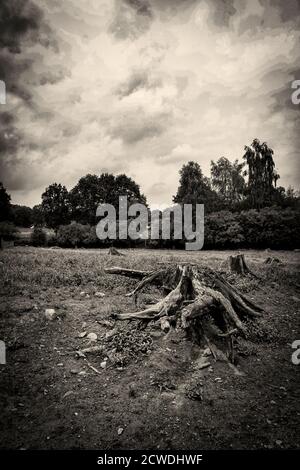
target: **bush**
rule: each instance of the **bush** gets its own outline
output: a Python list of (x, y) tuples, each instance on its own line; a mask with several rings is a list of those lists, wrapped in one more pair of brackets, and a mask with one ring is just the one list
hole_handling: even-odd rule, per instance
[(228, 211), (222, 211), (210, 214), (205, 217), (205, 239), (204, 248), (209, 249), (251, 248), (262, 249), (266, 248), (279, 249), (292, 249), (299, 248), (300, 219), (300, 215), (299, 211), (291, 208), (284, 209), (277, 207), (267, 207), (259, 211), (254, 209), (249, 210), (238, 213), (232, 213)]
[(30, 239), (30, 243), (34, 246), (45, 246), (47, 243), (47, 238), (46, 234), (42, 228), (38, 227), (34, 227), (33, 231), (31, 234)]
[(236, 248), (242, 245), (245, 240), (242, 227), (238, 219), (238, 216), (228, 211), (221, 211), (216, 213), (210, 214), (205, 218), (205, 226), (204, 230), (205, 238), (205, 248), (221, 249), (228, 248)]
[(59, 246), (66, 247), (93, 247), (97, 246), (99, 241), (96, 235), (95, 227), (74, 222), (70, 224), (60, 226), (58, 230), (56, 239)]
[(7, 222), (0, 222), (0, 238), (2, 238), (5, 240), (13, 240), (16, 238), (18, 231), (18, 230), (13, 223)]

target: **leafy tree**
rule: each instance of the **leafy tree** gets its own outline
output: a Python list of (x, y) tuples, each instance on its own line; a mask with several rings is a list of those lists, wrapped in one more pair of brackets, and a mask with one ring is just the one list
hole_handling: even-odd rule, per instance
[(221, 157), (217, 162), (211, 161), (211, 179), (212, 187), (216, 190), (220, 197), (227, 207), (235, 208), (243, 198), (245, 190), (245, 182), (242, 171), (244, 163), (240, 163), (236, 159), (232, 164), (226, 157)]
[(115, 177), (115, 197), (117, 198), (120, 196), (127, 196), (129, 203), (142, 203), (146, 205), (146, 197), (140, 193), (140, 188), (138, 184), (131, 178), (124, 174), (121, 174)]
[(70, 201), (72, 209), (72, 219), (83, 224), (90, 224), (94, 225), (96, 221), (96, 210), (99, 204), (104, 203), (112, 204), (118, 212), (119, 196), (123, 195), (128, 197), (128, 203), (139, 202), (146, 204), (146, 200), (145, 196), (141, 194), (139, 186), (130, 178), (123, 174), (116, 177), (112, 174), (104, 173), (99, 176), (89, 174), (81, 178), (75, 187), (70, 191)]
[(30, 227), (33, 223), (33, 211), (30, 207), (18, 205), (12, 205), (12, 215), (15, 225), (22, 227)]
[(32, 214), (33, 224), (39, 226), (41, 226), (45, 224), (45, 218), (43, 213), (41, 204), (37, 205), (35, 205), (32, 210)]
[(90, 225), (85, 225), (75, 222), (70, 223), (72, 224), (64, 225), (60, 226), (57, 233), (57, 243), (62, 246), (67, 247), (77, 247), (83, 244), (83, 241), (88, 237), (90, 229)]
[(44, 217), (45, 222), (48, 227), (55, 229), (60, 225), (69, 221), (70, 214), (69, 205), (69, 201), (68, 192), (65, 186), (63, 186), (60, 184), (54, 183), (49, 186), (42, 195), (42, 199), (41, 210)]
[(243, 233), (243, 229), (240, 223), (239, 224), (238, 214), (234, 213), (234, 214), (229, 211), (220, 211), (208, 215), (205, 219), (205, 247), (208, 248), (220, 249), (229, 248), (235, 248), (242, 245), (245, 240)]
[(7, 221), (11, 220), (12, 213), (11, 212), (11, 208), (10, 197), (2, 183), (1, 181), (0, 183), (0, 221)]
[(15, 239), (18, 232), (18, 230), (13, 223), (2, 221), (4, 222), (0, 222), (0, 238), (2, 238), (6, 240), (13, 240)]
[(96, 219), (96, 209), (99, 204), (105, 202), (112, 203), (113, 199), (114, 183), (114, 176), (106, 174), (100, 176), (88, 174), (80, 179), (76, 186), (70, 191), (70, 199), (72, 214), (72, 219), (83, 224), (94, 224)]
[(213, 210), (217, 209), (220, 201), (216, 192), (211, 189), (209, 179), (203, 175), (200, 165), (196, 162), (190, 161), (181, 168), (180, 173), (180, 181), (177, 193), (173, 198), (173, 202), (180, 204), (204, 204), (206, 213), (212, 212)]
[(274, 196), (276, 192), (276, 184), (279, 176), (275, 169), (275, 164), (273, 158), (274, 151), (264, 142), (262, 144), (258, 139), (254, 139), (250, 147), (245, 145), (245, 153), (243, 157), (248, 165), (248, 169), (245, 173), (248, 177), (247, 192), (249, 204), (250, 207), (259, 209), (264, 206), (271, 205), (274, 200)]

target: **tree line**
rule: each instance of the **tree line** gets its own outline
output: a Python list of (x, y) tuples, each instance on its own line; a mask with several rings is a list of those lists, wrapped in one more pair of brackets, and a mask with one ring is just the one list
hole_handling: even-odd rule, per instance
[[(204, 175), (199, 164), (193, 161), (184, 164), (180, 171), (179, 185), (176, 193), (173, 197), (174, 204), (204, 204), (206, 217), (205, 224), (205, 247), (210, 248), (244, 247), (262, 247), (274, 245), (278, 248), (288, 248), (291, 242), (294, 248), (298, 243), (296, 231), (299, 218), (299, 194), (290, 187), (286, 189), (278, 185), (279, 175), (276, 170), (273, 150), (264, 142), (254, 139), (250, 146), (245, 146), (245, 150), (241, 163), (237, 160), (232, 162), (223, 156), (215, 162), (211, 161), (210, 178)], [(41, 197), (41, 203), (32, 208), (10, 204), (10, 197), (4, 187), (0, 182), (0, 221), (2, 225), (9, 224), (12, 231), (12, 224), (23, 227), (36, 226), (36, 245), (47, 241), (41, 227), (53, 228), (56, 234), (47, 243), (65, 246), (102, 246), (95, 233), (96, 209), (100, 203), (110, 203), (118, 210), (119, 196), (127, 196), (129, 205), (137, 202), (147, 205), (146, 195), (142, 194), (139, 185), (131, 178), (124, 174), (115, 176), (107, 172), (100, 175), (87, 175), (79, 179), (78, 183), (69, 191), (61, 183), (53, 183), (46, 188)], [(157, 240), (148, 242), (149, 247), (172, 247), (181, 248), (183, 242), (175, 240), (166, 241)], [(118, 245), (132, 246), (132, 241), (120, 241)], [(277, 242), (271, 238), (275, 231), (278, 236)], [(261, 235), (253, 235), (257, 230)]]

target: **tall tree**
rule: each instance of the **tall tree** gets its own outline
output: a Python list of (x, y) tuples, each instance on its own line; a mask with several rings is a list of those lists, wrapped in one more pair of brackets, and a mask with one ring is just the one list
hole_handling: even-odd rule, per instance
[(99, 176), (89, 174), (81, 178), (75, 187), (70, 191), (70, 200), (72, 208), (72, 218), (78, 222), (84, 224), (88, 223), (94, 225), (96, 221), (96, 210), (99, 204), (107, 203), (113, 205), (118, 212), (119, 200), (119, 196), (127, 196), (129, 204), (135, 202), (146, 204), (146, 197), (140, 193), (140, 189), (134, 180), (123, 174), (116, 176), (106, 173), (104, 173)]
[(33, 223), (33, 211), (30, 207), (18, 205), (12, 205), (12, 214), (13, 220), (15, 225), (21, 227), (30, 227)]
[(117, 197), (122, 196), (127, 196), (129, 203), (133, 203), (137, 202), (141, 203), (146, 204), (146, 197), (142, 194), (141, 194), (139, 185), (131, 178), (124, 174), (116, 175), (115, 184), (115, 192)]
[(245, 145), (245, 153), (243, 157), (247, 164), (248, 168), (244, 174), (248, 176), (247, 193), (250, 207), (258, 209), (273, 203), (276, 192), (276, 184), (279, 176), (275, 169), (275, 164), (273, 158), (274, 151), (264, 142), (262, 144), (258, 139), (254, 139), (250, 147)]
[(213, 191), (210, 185), (209, 179), (203, 175), (200, 165), (196, 162), (191, 161), (181, 167), (179, 186), (176, 194), (173, 198), (173, 202), (180, 204), (204, 204), (206, 213), (212, 212), (214, 210), (218, 209), (219, 198), (215, 191)]
[(0, 221), (8, 221), (11, 219), (12, 215), (11, 209), (10, 196), (7, 192), (5, 187), (3, 185), (1, 181), (0, 184)]
[(67, 223), (69, 220), (70, 215), (69, 204), (69, 199), (68, 192), (65, 186), (63, 186), (60, 184), (55, 183), (47, 187), (45, 191), (42, 195), (42, 199), (41, 210), (44, 217), (45, 222), (48, 227), (56, 229), (59, 225)]
[(76, 185), (70, 192), (70, 200), (72, 211), (72, 219), (83, 224), (95, 224), (96, 218), (96, 210), (98, 205), (105, 202), (113, 204), (115, 199), (114, 195), (115, 177), (107, 173), (100, 176), (89, 174), (81, 178)]
[(217, 162), (211, 161), (211, 180), (212, 186), (218, 193), (227, 208), (234, 208), (243, 198), (245, 190), (245, 182), (242, 171), (244, 163), (240, 163), (236, 159), (232, 164), (226, 157), (221, 157)]
[(41, 226), (45, 224), (45, 220), (44, 215), (42, 210), (42, 206), (40, 203), (39, 205), (35, 205), (32, 210), (32, 214), (33, 224), (37, 226)]

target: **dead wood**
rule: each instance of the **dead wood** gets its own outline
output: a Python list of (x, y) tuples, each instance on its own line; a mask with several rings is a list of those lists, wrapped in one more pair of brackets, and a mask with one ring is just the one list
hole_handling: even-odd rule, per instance
[(141, 279), (134, 290), (128, 294), (136, 298), (137, 294), (150, 283), (162, 286), (167, 286), (170, 291), (156, 303), (148, 306), (144, 310), (116, 314), (115, 318), (122, 320), (135, 320), (160, 321), (161, 330), (168, 333), (174, 325), (174, 332), (181, 328), (188, 333), (193, 331), (193, 336), (199, 341), (204, 340), (205, 344), (210, 348), (214, 357), (218, 360), (218, 347), (213, 345), (217, 342), (224, 346), (227, 352), (220, 355), (228, 361), (234, 363), (234, 337), (239, 335), (246, 336), (247, 330), (245, 321), (248, 317), (254, 319), (262, 314), (264, 310), (230, 284), (219, 274), (209, 268), (193, 264), (168, 265), (156, 271), (138, 271), (121, 268), (110, 268), (104, 271), (114, 274), (120, 274)]
[(260, 279), (259, 278), (249, 267), (245, 259), (245, 258), (244, 254), (239, 254), (235, 256), (229, 256), (228, 259), (229, 268), (231, 272), (238, 274), (243, 276), (249, 274), (256, 278)]
[(119, 252), (116, 248), (112, 247), (110, 247), (108, 251), (108, 254), (112, 256), (126, 256), (123, 253)]

